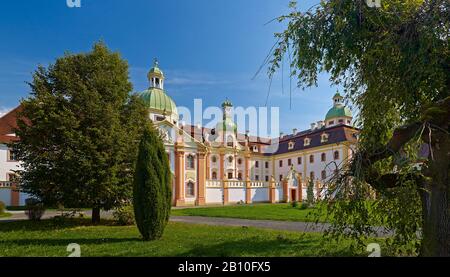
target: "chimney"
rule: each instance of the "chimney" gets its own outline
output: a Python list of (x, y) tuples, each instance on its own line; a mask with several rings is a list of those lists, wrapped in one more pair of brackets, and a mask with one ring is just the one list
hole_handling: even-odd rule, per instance
[(283, 138), (284, 134), (283, 132), (280, 132), (280, 138)]
[(293, 135), (296, 135), (297, 131), (297, 128), (293, 128)]
[(311, 123), (311, 129), (312, 131), (316, 129), (316, 123)]
[(323, 127), (324, 125), (324, 121), (320, 120), (322, 121), (318, 121), (317, 124), (317, 128), (319, 128), (319, 129)]

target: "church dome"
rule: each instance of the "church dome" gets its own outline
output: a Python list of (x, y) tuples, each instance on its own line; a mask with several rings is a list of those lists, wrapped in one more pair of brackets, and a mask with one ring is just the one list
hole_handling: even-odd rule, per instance
[(143, 99), (146, 106), (150, 111), (157, 113), (168, 115), (178, 115), (177, 108), (174, 101), (163, 90), (159, 88), (152, 87), (144, 91), (139, 94), (142, 99)]
[(344, 117), (352, 117), (352, 115), (351, 110), (344, 105), (343, 101), (343, 97), (337, 92), (333, 97), (333, 106), (328, 112), (326, 115), (325, 120), (326, 121), (333, 118)]
[(342, 105), (338, 105), (331, 108), (326, 115), (325, 121), (326, 120), (338, 117), (352, 117), (352, 114), (350, 109)]

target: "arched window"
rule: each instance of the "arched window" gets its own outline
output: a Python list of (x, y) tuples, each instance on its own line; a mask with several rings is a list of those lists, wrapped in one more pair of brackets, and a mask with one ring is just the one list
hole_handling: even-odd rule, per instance
[(326, 177), (326, 172), (324, 169), (321, 173), (321, 179), (324, 180), (325, 180), (327, 176)]
[(212, 178), (213, 180), (217, 180), (217, 172), (213, 171), (212, 174)]
[(233, 135), (232, 137), (231, 135), (227, 137), (227, 146), (232, 147), (234, 145), (233, 140)]
[(310, 144), (310, 139), (309, 138), (305, 138), (304, 141), (304, 146), (309, 146)]
[(340, 158), (339, 151), (335, 151), (334, 154), (334, 159), (337, 160)]
[(242, 174), (240, 171), (238, 174), (238, 180), (242, 180)]
[(188, 181), (190, 182), (186, 183), (186, 187), (185, 189), (186, 193), (186, 197), (194, 197), (195, 195), (195, 185), (192, 181)]
[(310, 173), (310, 178), (311, 180), (315, 180), (315, 174), (312, 170)]
[(310, 161), (310, 163), (314, 163), (314, 155), (310, 155), (309, 159)]
[(216, 163), (217, 161), (217, 157), (216, 156), (212, 156), (211, 161), (213, 162), (211, 163)]
[(242, 163), (242, 159), (239, 158), (238, 160), (238, 164), (241, 165)]
[(323, 153), (321, 155), (321, 161), (324, 162), (326, 161), (326, 155), (327, 154)]
[(186, 158), (186, 168), (189, 169), (194, 169), (195, 167), (195, 159), (193, 155), (188, 155)]

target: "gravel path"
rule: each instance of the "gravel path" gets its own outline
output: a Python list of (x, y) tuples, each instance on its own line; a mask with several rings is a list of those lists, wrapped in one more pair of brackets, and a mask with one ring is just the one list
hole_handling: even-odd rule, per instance
[[(263, 220), (255, 220), (232, 218), (209, 217), (193, 216), (171, 216), (170, 221), (175, 222), (180, 222), (190, 224), (200, 224), (218, 226), (228, 226), (251, 227), (287, 231), (304, 232), (321, 233), (329, 228), (330, 224), (324, 223), (302, 222), (285, 221)], [(0, 222), (8, 222), (20, 220), (26, 220), (27, 218), (24, 212), (14, 212), (12, 216), (7, 218), (0, 218)], [(48, 211), (44, 214), (43, 219), (51, 218), (61, 214), (56, 211)], [(383, 237), (387, 235), (382, 228), (378, 228), (377, 236)], [(102, 218), (111, 218), (112, 214), (111, 212), (102, 212)], [(84, 213), (87, 217), (91, 217), (91, 211), (85, 211)]]

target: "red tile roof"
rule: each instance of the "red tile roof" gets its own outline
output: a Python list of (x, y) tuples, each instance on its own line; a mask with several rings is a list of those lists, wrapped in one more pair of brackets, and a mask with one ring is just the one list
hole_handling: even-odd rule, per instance
[(0, 119), (0, 143), (10, 143), (18, 140), (18, 138), (14, 136), (8, 135), (16, 132), (13, 130), (17, 128), (17, 114), (22, 110), (22, 106), (19, 106), (9, 112), (2, 117)]

